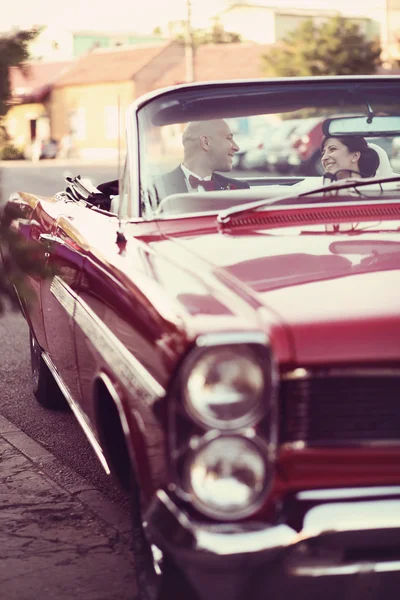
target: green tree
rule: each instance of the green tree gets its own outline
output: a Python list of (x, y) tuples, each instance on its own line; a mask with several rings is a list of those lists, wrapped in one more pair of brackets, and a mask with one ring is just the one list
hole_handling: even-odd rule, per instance
[(4, 311), (7, 305), (15, 309), (20, 305), (17, 296), (23, 297), (29, 303), (32, 298), (32, 290), (25, 275), (30, 275), (36, 279), (40, 277), (50, 277), (54, 274), (52, 270), (45, 267), (44, 248), (37, 242), (25, 239), (10, 226), (14, 219), (24, 218), (23, 209), (9, 205), (2, 209), (0, 216), (0, 316)]
[(9, 74), (9, 68), (12, 66), (18, 66), (24, 68), (24, 62), (28, 60), (29, 56), (29, 44), (38, 34), (40, 30), (22, 30), (5, 35), (0, 36), (0, 117), (6, 114), (8, 109), (8, 105), (11, 95), (11, 88)]
[[(226, 31), (220, 23), (216, 22), (210, 30), (199, 29), (192, 31), (192, 36), (193, 46), (195, 47), (206, 44), (218, 44), (237, 43), (242, 41), (241, 36), (237, 33)], [(184, 43), (185, 39), (185, 34), (178, 34), (175, 39), (180, 42)]]
[(377, 42), (369, 40), (360, 30), (358, 25), (342, 17), (337, 16), (330, 19), (318, 26), (311, 19), (303, 22), (297, 29), (289, 33), (285, 39), (270, 50), (268, 54), (263, 57), (263, 70), (265, 75), (279, 77), (373, 74), (380, 63), (381, 48)]
[[(2, 211), (1, 202), (2, 198), (1, 179), (1, 169), (0, 171), (0, 246), (6, 261), (3, 261), (0, 253), (0, 314), (4, 309), (4, 301), (7, 297), (12, 305), (16, 306), (16, 299), (12, 287), (9, 282), (9, 278), (19, 289), (21, 293), (29, 293), (24, 284), (23, 270), (31, 271), (37, 268), (32, 262), (32, 256), (31, 247), (21, 244), (13, 234), (8, 227), (9, 219)], [(23, 68), (24, 63), (29, 57), (29, 44), (38, 34), (39, 30), (17, 31), (0, 37), (0, 126), (1, 124), (1, 117), (5, 115), (8, 109), (11, 95), (11, 88), (9, 76), (9, 68), (14, 65)], [(17, 262), (11, 263), (6, 252), (9, 247), (16, 251)], [(2, 126), (0, 138), (7, 141), (7, 134)]]
[(225, 31), (223, 25), (218, 22), (215, 22), (212, 27), (210, 31), (205, 31), (199, 30), (194, 33), (194, 44), (208, 44), (210, 43), (217, 44), (236, 43), (241, 42), (241, 36), (237, 33)]

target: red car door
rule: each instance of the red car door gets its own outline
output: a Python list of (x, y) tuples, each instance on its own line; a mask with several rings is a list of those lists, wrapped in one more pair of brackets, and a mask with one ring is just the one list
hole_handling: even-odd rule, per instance
[(64, 391), (75, 404), (80, 402), (81, 395), (77, 367), (74, 339), (74, 314), (76, 303), (76, 296), (79, 291), (83, 259), (80, 238), (74, 225), (75, 218), (79, 220), (79, 213), (86, 209), (76, 204), (70, 203), (64, 203), (65, 210), (54, 222), (49, 234), (42, 235), (42, 241), (46, 245), (48, 252), (46, 265), (51, 272), (51, 277), (44, 280), (41, 286), (41, 301), (43, 309), (43, 316), (49, 356), (62, 380), (65, 387)]
[[(84, 413), (87, 415), (92, 431), (96, 429), (95, 425), (96, 417), (93, 402), (94, 391), (93, 389), (94, 381), (99, 372), (103, 370), (104, 358), (101, 351), (108, 347), (109, 340), (103, 338), (104, 321), (107, 308), (113, 304), (115, 297), (119, 298), (123, 292), (118, 283), (112, 275), (109, 262), (118, 254), (117, 239), (118, 220), (114, 217), (86, 209), (88, 219), (80, 224), (80, 232), (85, 245), (82, 275), (79, 287), (79, 295), (75, 319), (75, 341), (78, 369), (82, 395), (81, 400)], [(105, 363), (109, 362), (106, 357)]]

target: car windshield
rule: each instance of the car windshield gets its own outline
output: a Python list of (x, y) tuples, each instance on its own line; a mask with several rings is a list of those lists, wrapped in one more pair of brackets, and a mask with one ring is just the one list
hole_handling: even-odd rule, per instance
[[(138, 141), (140, 212), (146, 218), (167, 218), (203, 212), (217, 212), (260, 200), (299, 193), (298, 202), (304, 203), (304, 191), (321, 188), (328, 177), (329, 182), (345, 178), (383, 178), (400, 173), (400, 78), (367, 77), (354, 80), (339, 78), (244, 82), (183, 86), (163, 92), (144, 103), (131, 116), (131, 138)], [(385, 189), (376, 184), (379, 194), (399, 195), (398, 182)], [(331, 134), (334, 127), (340, 117), (341, 136)]]

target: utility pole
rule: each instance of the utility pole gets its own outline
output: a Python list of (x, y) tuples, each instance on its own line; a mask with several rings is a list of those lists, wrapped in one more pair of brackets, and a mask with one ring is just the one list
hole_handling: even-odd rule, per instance
[(390, 17), (389, 0), (385, 0), (384, 5), (383, 18), (381, 36), (381, 43), (382, 51), (383, 65), (386, 69), (391, 67), (390, 36)]
[(186, 4), (187, 10), (185, 28), (185, 81), (189, 83), (195, 81), (194, 66), (194, 49), (191, 20), (191, 0), (186, 0)]

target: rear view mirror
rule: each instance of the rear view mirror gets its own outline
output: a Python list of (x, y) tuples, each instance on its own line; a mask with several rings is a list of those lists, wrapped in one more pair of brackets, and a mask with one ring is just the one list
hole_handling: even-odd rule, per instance
[(382, 136), (386, 135), (391, 136), (399, 135), (400, 131), (400, 117), (396, 116), (360, 116), (358, 117), (344, 117), (328, 119), (323, 123), (323, 132), (326, 137), (335, 136), (340, 136), (359, 135), (367, 137)]

